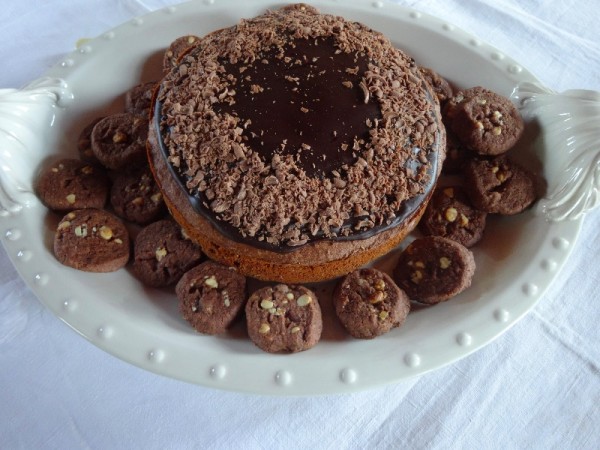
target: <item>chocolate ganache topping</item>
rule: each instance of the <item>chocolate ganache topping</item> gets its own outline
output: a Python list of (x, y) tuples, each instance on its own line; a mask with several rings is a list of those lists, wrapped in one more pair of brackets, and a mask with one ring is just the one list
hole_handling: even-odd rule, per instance
[(431, 189), (437, 176), (439, 153), (443, 153), (444, 133), (439, 117), (439, 106), (412, 59), (394, 47), (383, 35), (364, 26), (335, 16), (318, 14), (311, 7), (288, 7), (258, 17), (206, 36), (163, 80), (155, 107), (155, 124), (162, 139), (160, 144), (174, 174), (189, 197), (193, 207), (227, 235), (239, 241), (278, 251), (286, 251), (319, 239), (361, 239), (398, 224), (415, 210)]

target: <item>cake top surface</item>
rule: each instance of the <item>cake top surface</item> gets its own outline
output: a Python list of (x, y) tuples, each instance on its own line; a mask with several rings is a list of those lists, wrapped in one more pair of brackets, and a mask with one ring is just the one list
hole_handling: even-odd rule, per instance
[(242, 20), (238, 25), (209, 34), (163, 80), (157, 99), (156, 118), (162, 140), (161, 144), (171, 167), (189, 195), (195, 208), (221, 229), (239, 240), (273, 249), (292, 249), (319, 239), (361, 239), (399, 223), (431, 188), (437, 175), (437, 156), (444, 138), (437, 102), (419, 73), (413, 59), (395, 48), (382, 34), (336, 16), (320, 14), (310, 6), (294, 5), (247, 20)]

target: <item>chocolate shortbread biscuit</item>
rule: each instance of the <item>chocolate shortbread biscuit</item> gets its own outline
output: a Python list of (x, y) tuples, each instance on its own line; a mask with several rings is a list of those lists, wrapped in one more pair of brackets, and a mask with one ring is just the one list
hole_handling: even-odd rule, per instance
[(471, 150), (482, 155), (498, 155), (504, 153), (514, 146), (524, 131), (524, 122), (516, 106), (507, 98), (485, 88), (477, 87), (460, 92), (448, 102), (445, 115), (450, 127), (461, 143)]
[(446, 102), (442, 110), (443, 121), (447, 128), (451, 128), (452, 122), (455, 118), (463, 104), (477, 95), (484, 95), (488, 90), (479, 86), (478, 86), (458, 91)]
[(446, 175), (455, 175), (460, 173), (465, 163), (474, 154), (469, 150), (468, 150), (459, 142), (457, 137), (451, 131), (447, 130), (446, 149), (446, 157), (442, 166), (442, 173)]
[(513, 215), (521, 212), (531, 205), (537, 198), (534, 175), (523, 167), (510, 159), (505, 155), (492, 158), (475, 158), (467, 163), (464, 168), (465, 188), (473, 204), (479, 209), (483, 211), (505, 215)]
[(126, 113), (119, 113), (104, 118), (95, 125), (92, 132), (92, 149), (95, 156), (102, 165), (110, 169), (117, 170), (134, 165), (142, 165), (146, 160), (146, 143), (148, 132), (148, 119), (134, 114)]
[(65, 215), (58, 225), (54, 240), (54, 252), (56, 257), (62, 264), (79, 270), (91, 272), (108, 272), (115, 271), (127, 264), (130, 256), (130, 243), (128, 231), (120, 219), (104, 210), (96, 209), (83, 209), (72, 211)]
[(435, 71), (429, 68), (423, 67), (418, 67), (421, 73), (432, 88), (440, 103), (443, 104), (449, 99), (453, 96), (453, 91), (452, 87), (449, 82)]
[(407, 296), (388, 275), (376, 269), (370, 268), (364, 268), (351, 272), (338, 283), (333, 296), (333, 301), (337, 317), (350, 335), (356, 338), (371, 339), (383, 334), (402, 324), (410, 311), (410, 302)]
[(159, 84), (156, 82), (148, 82), (146, 83), (138, 84), (126, 92), (125, 99), (125, 112), (142, 116), (147, 117), (149, 116), (154, 91)]
[(99, 162), (97, 158), (96, 158), (92, 149), (92, 140), (91, 136), (94, 126), (105, 117), (98, 117), (93, 120), (87, 125), (83, 128), (79, 135), (77, 145), (78, 150), (80, 158), (85, 161), (98, 164)]
[(486, 88), (479, 86), (461, 90), (457, 92), (451, 97), (448, 100), (445, 104), (442, 111), (444, 123), (449, 128), (452, 124), (452, 123), (466, 103), (474, 99), (478, 99), (478, 103), (485, 105), (487, 102), (487, 96), (492, 94), (510, 102), (510, 100), (497, 94)]
[(292, 353), (306, 350), (313, 347), (320, 339), (322, 331), (322, 318), (320, 306), (316, 294), (304, 286), (290, 286), (283, 284), (265, 287), (257, 290), (249, 298), (245, 308), (248, 332), (251, 339), (260, 349), (270, 353)]
[(211, 335), (224, 333), (243, 309), (246, 298), (246, 278), (234, 268), (221, 265), (211, 261), (207, 261), (186, 272), (176, 285), (176, 293), (180, 306), (180, 310), (183, 316), (198, 332)]
[(487, 213), (474, 208), (464, 190), (459, 186), (449, 186), (445, 187), (438, 187), (434, 193), (419, 224), (420, 231), (427, 235), (440, 236), (454, 240), (467, 247), (472, 247), (481, 239), (485, 228)]
[(434, 304), (448, 300), (463, 291), (470, 286), (475, 269), (475, 262), (472, 252), (462, 245), (449, 239), (437, 236), (430, 236), (414, 240), (401, 254), (394, 270), (393, 276), (399, 287), (405, 291), (411, 300), (429, 304)]
[(162, 195), (148, 167), (143, 167), (129, 172), (124, 172), (117, 175), (112, 186), (110, 196), (110, 202), (116, 214), (125, 220), (142, 225), (152, 222), (163, 216), (165, 211), (165, 207)]
[(78, 159), (62, 159), (47, 167), (41, 172), (36, 185), (37, 195), (45, 206), (54, 211), (67, 211), (86, 208), (103, 208), (107, 200), (110, 182), (103, 168)]
[(196, 45), (200, 42), (200, 37), (193, 35), (186, 35), (178, 38), (173, 41), (165, 52), (163, 59), (163, 70), (165, 73), (177, 66), (181, 56), (192, 47)]
[(202, 253), (199, 247), (184, 235), (180, 226), (170, 219), (165, 219), (153, 223), (142, 229), (137, 236), (134, 242), (133, 272), (137, 278), (146, 285), (153, 287), (162, 287), (174, 284), (180, 280), (184, 273), (199, 263), (202, 257)]

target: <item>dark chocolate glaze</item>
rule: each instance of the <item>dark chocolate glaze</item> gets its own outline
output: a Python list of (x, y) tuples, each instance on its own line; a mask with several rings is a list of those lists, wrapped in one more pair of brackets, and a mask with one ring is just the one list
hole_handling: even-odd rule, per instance
[[(227, 74), (232, 74), (236, 79), (232, 87), (235, 91), (235, 103), (231, 105), (224, 102), (214, 104), (213, 108), (217, 114), (229, 113), (249, 122), (244, 134), (247, 144), (265, 160), (270, 160), (274, 153), (297, 155), (297, 164), (311, 177), (322, 177), (334, 170), (338, 170), (345, 164), (352, 164), (357, 156), (353, 149), (354, 141), (369, 141), (368, 119), (374, 121), (381, 118), (380, 107), (376, 101), (364, 102), (364, 95), (359, 85), (368, 67), (368, 60), (365, 55), (340, 52), (334, 44), (333, 37), (314, 39), (298, 39), (285, 46), (265, 52), (262, 59), (250, 64), (222, 62)], [(253, 91), (253, 86), (264, 90), (260, 92)]]
[[(277, 58), (274, 50), (265, 55), (268, 64), (258, 60), (240, 75), (239, 65), (224, 64), (228, 72), (235, 75), (235, 104), (214, 104), (215, 111), (221, 114), (227, 112), (240, 117), (242, 123), (250, 118), (251, 122), (245, 129), (246, 143), (266, 161), (270, 161), (274, 154), (296, 153), (299, 165), (312, 177), (323, 177), (346, 164), (352, 164), (361, 153), (352, 150), (355, 139), (369, 142), (367, 119), (380, 118), (380, 105), (372, 98), (368, 103), (364, 103), (364, 95), (359, 85), (369, 62), (365, 56), (341, 53), (336, 54), (332, 39), (322, 39), (316, 42), (297, 40), (295, 48), (287, 47), (283, 58)], [(362, 231), (354, 230), (354, 226), (368, 216), (351, 218), (339, 229), (331, 229), (338, 236), (332, 237), (319, 233), (305, 244), (296, 246), (275, 245), (259, 239), (260, 233), (253, 237), (244, 237), (237, 228), (217, 217), (210, 209), (203, 193), (197, 192), (190, 193), (186, 186), (185, 167), (177, 170), (168, 162), (169, 151), (162, 138), (161, 122), (163, 118), (161, 101), (156, 101), (154, 108), (154, 122), (161, 152), (174, 179), (188, 198), (193, 209), (207, 219), (223, 234), (234, 241), (280, 253), (291, 252), (317, 240), (359, 240), (368, 238), (398, 225), (413, 214), (430, 193), (437, 179), (440, 135), (436, 134), (436, 141), (427, 155), (429, 180), (422, 193), (404, 201), (392, 220)], [(302, 61), (291, 71), (284, 56)], [(252, 84), (266, 89), (261, 94), (251, 94)], [(295, 90), (296, 83), (288, 77), (299, 77), (303, 87)], [(411, 169), (417, 170), (419, 163), (410, 159)], [(357, 73), (349, 73), (344, 69), (357, 67)], [(343, 81), (351, 81), (352, 87), (344, 86)], [(351, 230), (347, 236), (342, 235), (345, 228)], [(432, 94), (428, 93), (429, 100), (433, 102)], [(313, 152), (314, 147), (319, 149), (319, 154)], [(342, 144), (349, 145), (344, 151)]]

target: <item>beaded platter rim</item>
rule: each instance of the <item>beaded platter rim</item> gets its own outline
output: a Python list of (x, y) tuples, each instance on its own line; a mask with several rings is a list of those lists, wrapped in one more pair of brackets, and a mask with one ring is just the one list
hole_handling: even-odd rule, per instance
[[(39, 162), (75, 140), (68, 133), (101, 109), (115, 108), (111, 100), (136, 83), (145, 63), (179, 35), (205, 33), (280, 5), (269, 1), (216, 0), (191, 2), (172, 6), (138, 17), (83, 43), (54, 66), (43, 79), (37, 80), (24, 90), (15, 91), (31, 106), (20, 120), (29, 123), (37, 119), (36, 128), (50, 145), (43, 151), (40, 139), (27, 147), (33, 163), (14, 171), (23, 175), (15, 195), (0, 194), (10, 199), (0, 218), (2, 242), (17, 271), (40, 300), (53, 313), (96, 346), (121, 359), (151, 372), (212, 388), (271, 395), (314, 395), (356, 391), (405, 380), (447, 365), (487, 345), (511, 327), (535, 305), (565, 263), (580, 230), (582, 215), (571, 220), (551, 221), (531, 210), (517, 217), (503, 219), (490, 230), (498, 238), (489, 238), (482, 251), (476, 249), (476, 260), (481, 272), (491, 275), (477, 277), (471, 288), (449, 303), (414, 310), (402, 327), (369, 342), (331, 335), (309, 351), (291, 355), (269, 355), (255, 348), (248, 339), (199, 336), (179, 317), (171, 292), (143, 289), (126, 269), (112, 274), (85, 274), (59, 265), (51, 251), (53, 221), (28, 188)], [(337, 14), (360, 21), (384, 33), (424, 65), (428, 65), (444, 74), (458, 71), (444, 54), (450, 47), (469, 60), (482, 63), (482, 73), (489, 75), (482, 84), (510, 96), (520, 83), (538, 83), (534, 76), (510, 57), (443, 20), (387, 2), (359, 1), (347, 2), (324, 1), (311, 3), (322, 12)], [(123, 67), (117, 69), (106, 64), (118, 48)], [(402, 45), (408, 31), (419, 36), (407, 48)], [(89, 77), (93, 72), (100, 92), (91, 92)], [(111, 73), (127, 74), (117, 81), (105, 79)], [(394, 257), (374, 263), (385, 270)], [(546, 148), (536, 148), (537, 156), (543, 160)], [(50, 111), (51, 125), (41, 111)], [(64, 280), (68, 280), (72, 287), (65, 293)], [(427, 46), (439, 47), (431, 54)], [(498, 242), (508, 239), (508, 247)]]

